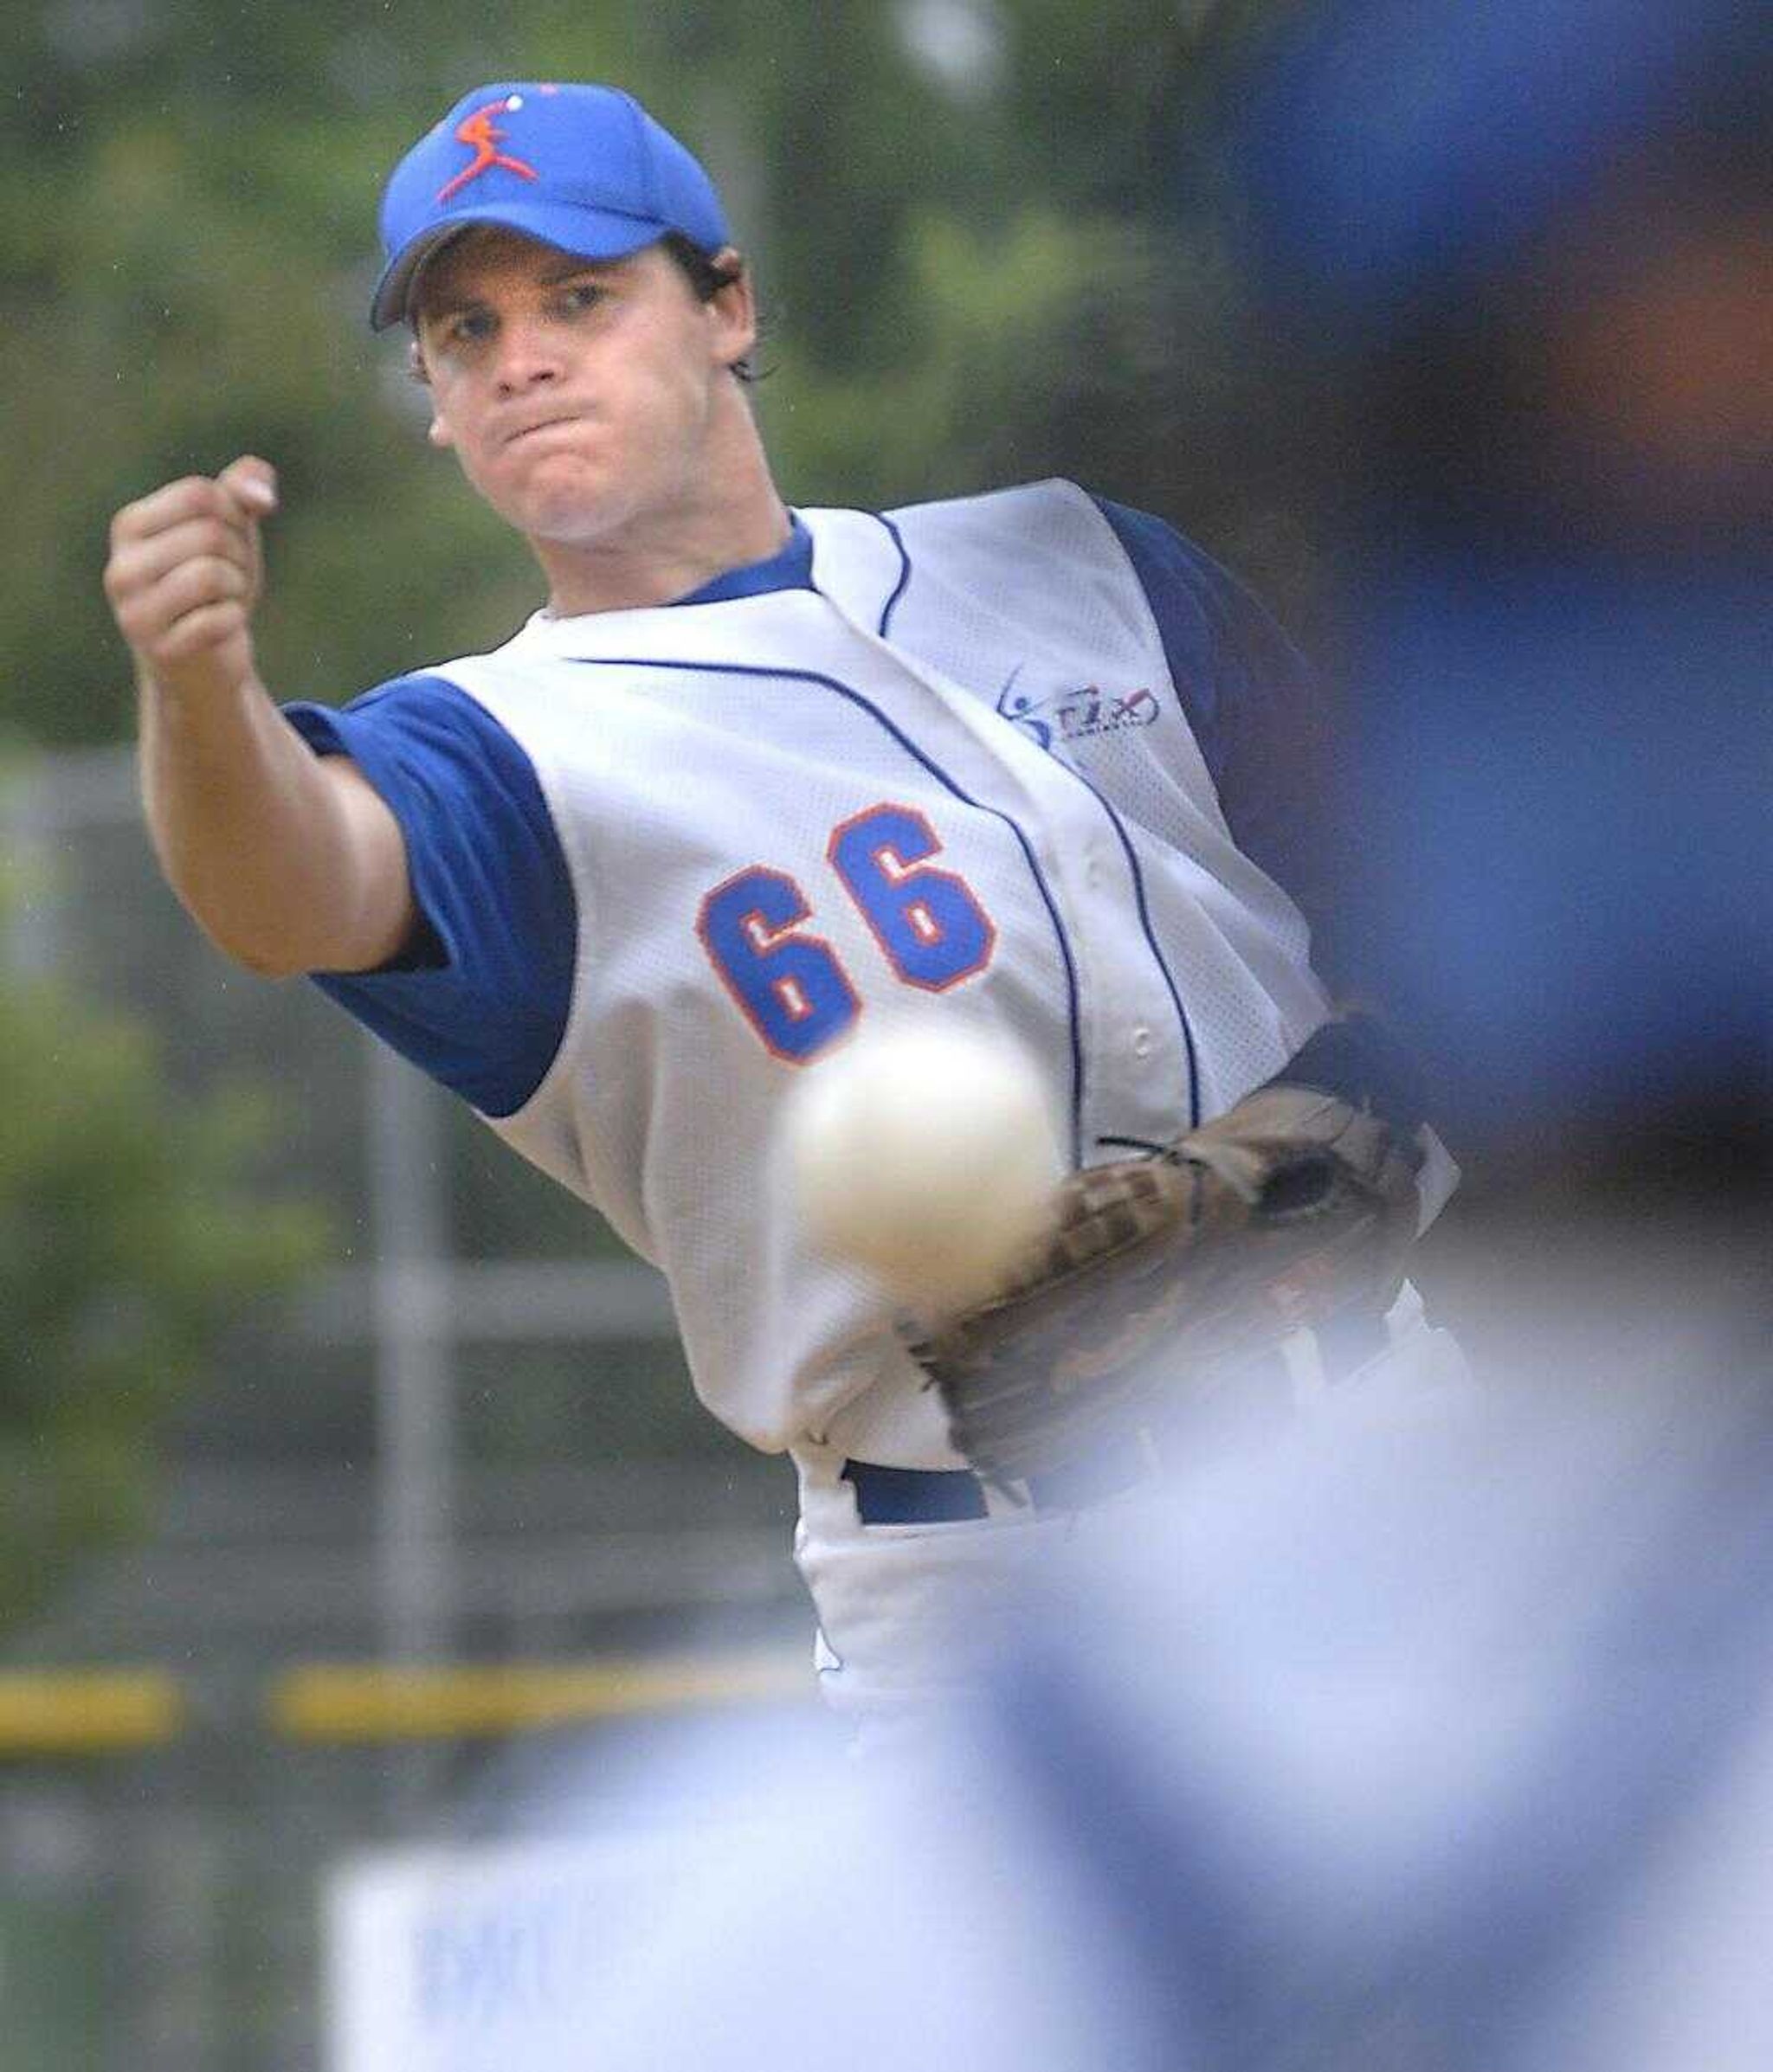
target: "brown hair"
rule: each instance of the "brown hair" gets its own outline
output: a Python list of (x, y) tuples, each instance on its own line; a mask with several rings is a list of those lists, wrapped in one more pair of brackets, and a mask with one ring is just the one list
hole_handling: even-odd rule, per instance
[[(680, 268), (700, 301), (709, 302), (722, 290), (741, 279), (745, 272), (744, 258), (733, 254), (723, 262), (718, 255), (711, 254), (679, 231), (668, 232), (661, 241), (667, 254)], [(738, 380), (749, 384), (758, 377), (749, 355), (732, 364), (732, 370)]]

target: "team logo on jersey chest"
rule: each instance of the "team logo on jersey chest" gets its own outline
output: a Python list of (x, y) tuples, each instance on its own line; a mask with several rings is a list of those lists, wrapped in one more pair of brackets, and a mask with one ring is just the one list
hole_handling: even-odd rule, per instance
[(1000, 691), (996, 708), (999, 715), (1016, 724), (1044, 750), (1151, 724), (1159, 717), (1160, 708), (1155, 693), (1148, 686), (1116, 693), (1095, 685), (1062, 688), (1039, 698), (1016, 688), (1022, 672), (1020, 664)]

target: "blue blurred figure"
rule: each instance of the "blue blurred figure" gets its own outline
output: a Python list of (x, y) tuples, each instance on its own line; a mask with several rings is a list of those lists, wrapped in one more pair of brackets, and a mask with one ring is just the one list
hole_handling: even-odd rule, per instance
[(1357, 484), (1343, 563), (1346, 814), (1371, 833), (1356, 968), (1439, 1071), (1451, 1140), (1494, 1210), (1477, 1251), (1493, 1387), (1486, 1400), (1409, 1414), (1337, 1400), (1260, 1451), (1203, 1451), (1166, 1496), (1087, 1534), (1030, 1595), (983, 1699), (838, 1804), (785, 1803), (764, 1844), (714, 1866), (585, 2060), (606, 2068), (771, 2068), (828, 2049), (863, 2072), (1757, 2072), (1773, 2058), (1773, 1387), (1769, 1091), (1773, 1085), (1773, 745), (1764, 581), (1773, 445), (1764, 21), (1721, 0), (1345, 0), (1299, 14), (1236, 98), (1235, 151), (1273, 312), (1349, 399)]
[(1765, 1165), (1773, 1074), (1773, 674), (1769, 669), (1767, 550), (1773, 499), (1773, 221), (1769, 206), (1767, 15), (1737, 0), (1509, 0), (1478, 9), (1367, 0), (1309, 12), (1254, 92), (1239, 145), (1272, 319), (1319, 353), (1351, 408), (1357, 481), (1341, 576), (1349, 625), (1346, 813), (1368, 829), (1364, 972), (1445, 1068), (1450, 1142), (1556, 1159), (1573, 1133), (1596, 1146), (1615, 1129), (1628, 1165), (1654, 1161), (1698, 1128)]
[(1360, 935), (1344, 958), (1419, 1047), (1486, 1217), (1468, 1240), (1493, 1396), (1454, 1426), (1378, 1430), (1337, 1415), (1267, 1456), (1201, 1464), (1156, 1538), (1035, 1619), (997, 1697), (1032, 1808), (1018, 1824), (1069, 1831), (1074, 1882), (1141, 1958), (1149, 2066), (1260, 2072), (1749, 2072), (1773, 2056), (1773, 1973), (1764, 1951), (1773, 1820), (1773, 744), (1766, 556), (1773, 502), (1773, 248), (1764, 14), (1711, 0), (1667, 9), (1635, 0), (1348, 0), (1300, 15), (1238, 99), (1234, 151), (1273, 320), (1345, 399), (1354, 475), (1340, 561), (1344, 818), (1366, 829)]

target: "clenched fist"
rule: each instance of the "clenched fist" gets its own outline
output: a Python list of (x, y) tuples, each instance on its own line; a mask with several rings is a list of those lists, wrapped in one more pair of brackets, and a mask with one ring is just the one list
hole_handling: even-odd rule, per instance
[(139, 675), (164, 690), (183, 698), (224, 698), (256, 676), (250, 624), (261, 588), (261, 521), (277, 509), (276, 475), (268, 461), (245, 455), (213, 477), (190, 477), (171, 483), (121, 510), (113, 521), (104, 587), (118, 626), (132, 653)]

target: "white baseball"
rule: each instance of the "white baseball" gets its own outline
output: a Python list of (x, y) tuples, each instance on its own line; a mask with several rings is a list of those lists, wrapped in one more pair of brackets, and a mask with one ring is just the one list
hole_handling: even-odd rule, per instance
[(990, 1291), (1005, 1264), (1048, 1225), (1063, 1165), (1054, 1116), (1040, 1071), (1022, 1048), (1002, 1033), (905, 1031), (860, 1038), (842, 1052), (809, 1068), (789, 1104), (784, 1124), (790, 1172), (805, 1232), (816, 1247), (876, 1275), (898, 1303), (926, 1319), (962, 1309)]

